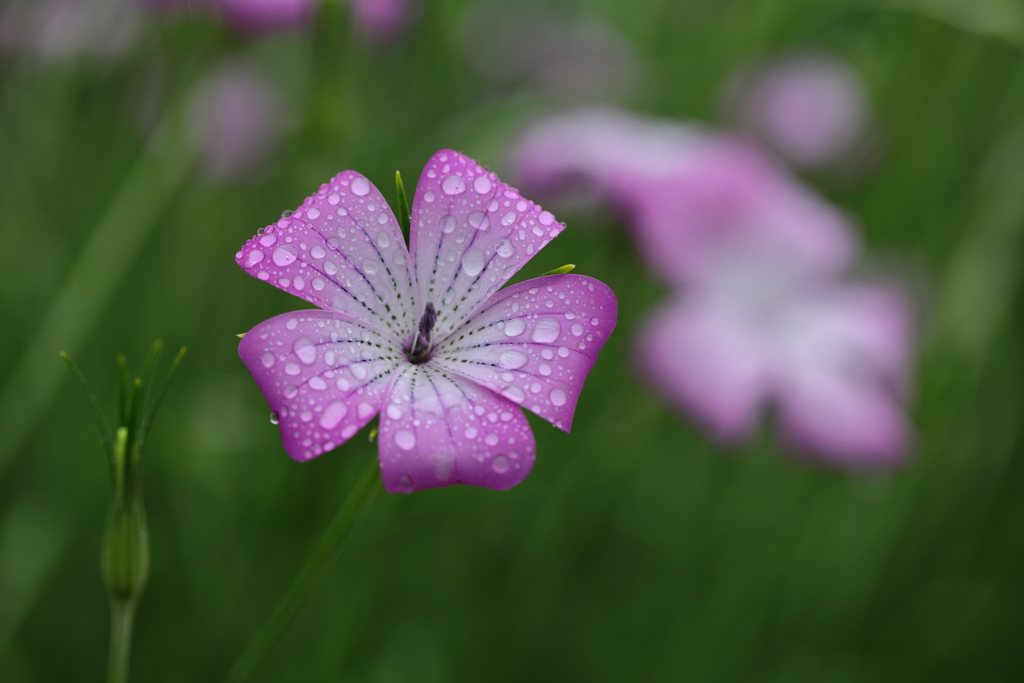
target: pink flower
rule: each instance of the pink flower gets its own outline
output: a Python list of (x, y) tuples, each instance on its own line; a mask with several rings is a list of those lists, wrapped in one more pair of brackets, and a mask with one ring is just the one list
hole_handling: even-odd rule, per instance
[(407, 0), (350, 0), (353, 21), (362, 32), (374, 40), (387, 41), (393, 39), (404, 29), (410, 14)]
[(518, 142), (513, 153), (513, 166), (528, 187), (552, 192), (568, 180), (581, 178), (631, 219), (639, 249), (663, 279), (676, 284), (687, 282), (706, 266), (707, 244), (735, 232), (770, 234), (774, 243), (801, 252), (803, 267), (836, 272), (847, 266), (857, 251), (849, 224), (835, 210), (812, 194), (756, 148), (738, 139), (712, 133), (699, 127), (666, 120), (654, 120), (610, 109), (586, 109), (549, 118), (533, 125)]
[(317, 4), (316, 0), (216, 0), (217, 5), (227, 22), (241, 30), (249, 32), (260, 32), (292, 28), (306, 23), (313, 16)]
[(219, 66), (200, 83), (192, 97), (188, 113), (189, 132), (193, 142), (200, 152), (204, 171), (212, 177), (223, 180), (244, 180), (257, 174), (265, 165), (284, 131), (287, 107), (285, 98), (277, 89), (259, 75), (253, 66), (241, 60), (230, 60)]
[(778, 60), (746, 71), (734, 80), (727, 92), (727, 106), (731, 117), (769, 146), (782, 154), (798, 167), (812, 168), (832, 164), (864, 137), (867, 126), (868, 110), (863, 86), (855, 74), (842, 62), (823, 54), (809, 53)]
[(718, 437), (731, 443), (753, 432), (764, 405), (776, 406), (780, 426), (791, 443), (834, 464), (856, 467), (885, 466), (900, 462), (909, 442), (909, 429), (902, 413), (911, 338), (907, 303), (897, 290), (877, 285), (847, 283), (807, 271), (794, 254), (738, 244), (710, 255), (705, 273), (654, 314), (639, 336), (637, 354), (643, 373), (669, 400), (696, 417)]
[(617, 303), (608, 287), (588, 277), (556, 274), (497, 290), (564, 228), (554, 217), (464, 155), (444, 149), (429, 161), (419, 181), (412, 208), (411, 246), (407, 249), (396, 219), (380, 192), (364, 177), (352, 170), (339, 174), (292, 213), (253, 237), (235, 257), (249, 273), (321, 307), (277, 316), (253, 328), (240, 343), (239, 352), (278, 417), (285, 449), (294, 460), (307, 460), (339, 446), (380, 412), (379, 455), (386, 489), (400, 493), (461, 482), (504, 490), (520, 482), (530, 471), (535, 455), (534, 439), (520, 405), (568, 431), (583, 382), (615, 323)]
[(834, 463), (857, 467), (898, 463), (910, 436), (901, 407), (911, 360), (912, 333), (908, 305), (898, 290), (880, 285), (849, 283), (844, 277), (858, 250), (849, 222), (754, 147), (739, 140), (668, 121), (653, 121), (610, 110), (586, 110), (536, 123), (518, 144), (513, 158), (521, 176), (532, 186), (553, 189), (574, 178), (582, 179), (628, 215), (642, 255), (674, 290), (671, 303), (656, 312), (639, 336), (638, 359), (645, 376), (672, 402), (694, 415), (718, 437), (732, 442), (751, 433), (765, 405), (776, 405), (783, 432), (791, 442)]

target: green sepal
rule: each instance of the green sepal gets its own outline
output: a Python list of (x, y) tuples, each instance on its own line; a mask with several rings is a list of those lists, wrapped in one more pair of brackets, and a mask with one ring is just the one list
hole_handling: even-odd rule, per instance
[(575, 269), (575, 264), (567, 264), (557, 268), (556, 268), (541, 275), (541, 277), (552, 275), (566, 274), (570, 272)]
[(407, 197), (402, 179), (399, 171), (396, 171), (395, 177), (398, 201), (398, 218), (399, 224), (408, 245), (410, 240), (411, 220), (411, 216)]
[(72, 374), (83, 390), (91, 407), (101, 435), (101, 441), (107, 454), (112, 476), (114, 472), (114, 441), (108, 425), (100, 407), (97, 399), (80, 370), (67, 353), (62, 351), (59, 356), (69, 368)]

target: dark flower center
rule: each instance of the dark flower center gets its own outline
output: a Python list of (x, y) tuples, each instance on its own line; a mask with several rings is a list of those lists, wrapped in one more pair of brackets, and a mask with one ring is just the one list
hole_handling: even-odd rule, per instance
[(420, 364), (429, 360), (431, 353), (431, 333), (437, 321), (437, 313), (433, 303), (428, 301), (418, 327), (418, 331), (410, 348), (405, 351), (410, 364)]

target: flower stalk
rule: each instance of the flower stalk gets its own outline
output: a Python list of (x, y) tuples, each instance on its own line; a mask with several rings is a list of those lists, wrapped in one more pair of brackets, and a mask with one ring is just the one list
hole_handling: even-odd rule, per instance
[(316, 583), (334, 559), (341, 544), (350, 534), (356, 524), (381, 488), (381, 477), (377, 458), (372, 458), (357, 480), (346, 499), (291, 586), (268, 621), (234, 664), (226, 679), (230, 683), (242, 683), (250, 678), (285, 632), (304, 604)]
[(94, 394), (80, 371), (67, 354), (62, 352), (61, 356), (82, 388), (93, 410), (107, 457), (111, 482), (111, 497), (101, 556), (101, 566), (111, 605), (111, 630), (108, 681), (112, 683), (125, 683), (128, 679), (133, 620), (138, 601), (148, 577), (149, 545), (142, 492), (142, 454), (154, 416), (185, 352), (184, 347), (177, 354), (163, 383), (155, 393), (150, 392), (162, 348), (162, 342), (157, 339), (152, 346), (140, 376), (132, 380), (124, 355), (119, 357), (117, 363), (120, 391), (118, 427), (111, 433)]

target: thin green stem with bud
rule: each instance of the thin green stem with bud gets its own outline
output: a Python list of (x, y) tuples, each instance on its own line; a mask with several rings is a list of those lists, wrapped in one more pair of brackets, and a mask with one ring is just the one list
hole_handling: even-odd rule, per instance
[(142, 496), (142, 453), (156, 412), (185, 353), (184, 347), (176, 356), (164, 381), (154, 394), (150, 391), (162, 349), (162, 342), (158, 339), (152, 345), (141, 375), (132, 380), (124, 355), (117, 358), (117, 371), (120, 394), (117, 429), (111, 433), (95, 396), (81, 372), (66, 352), (60, 354), (85, 393), (99, 427), (111, 477), (111, 497), (101, 556), (101, 566), (111, 605), (111, 630), (108, 679), (109, 683), (126, 683), (128, 679), (134, 612), (148, 576), (149, 554), (149, 541)]
[(226, 680), (230, 683), (242, 683), (250, 678), (280, 639), (307, 600), (312, 589), (333, 560), (340, 545), (350, 534), (356, 524), (381, 488), (381, 477), (377, 459), (373, 458), (361, 474), (338, 512), (269, 620), (237, 660), (229, 672)]

